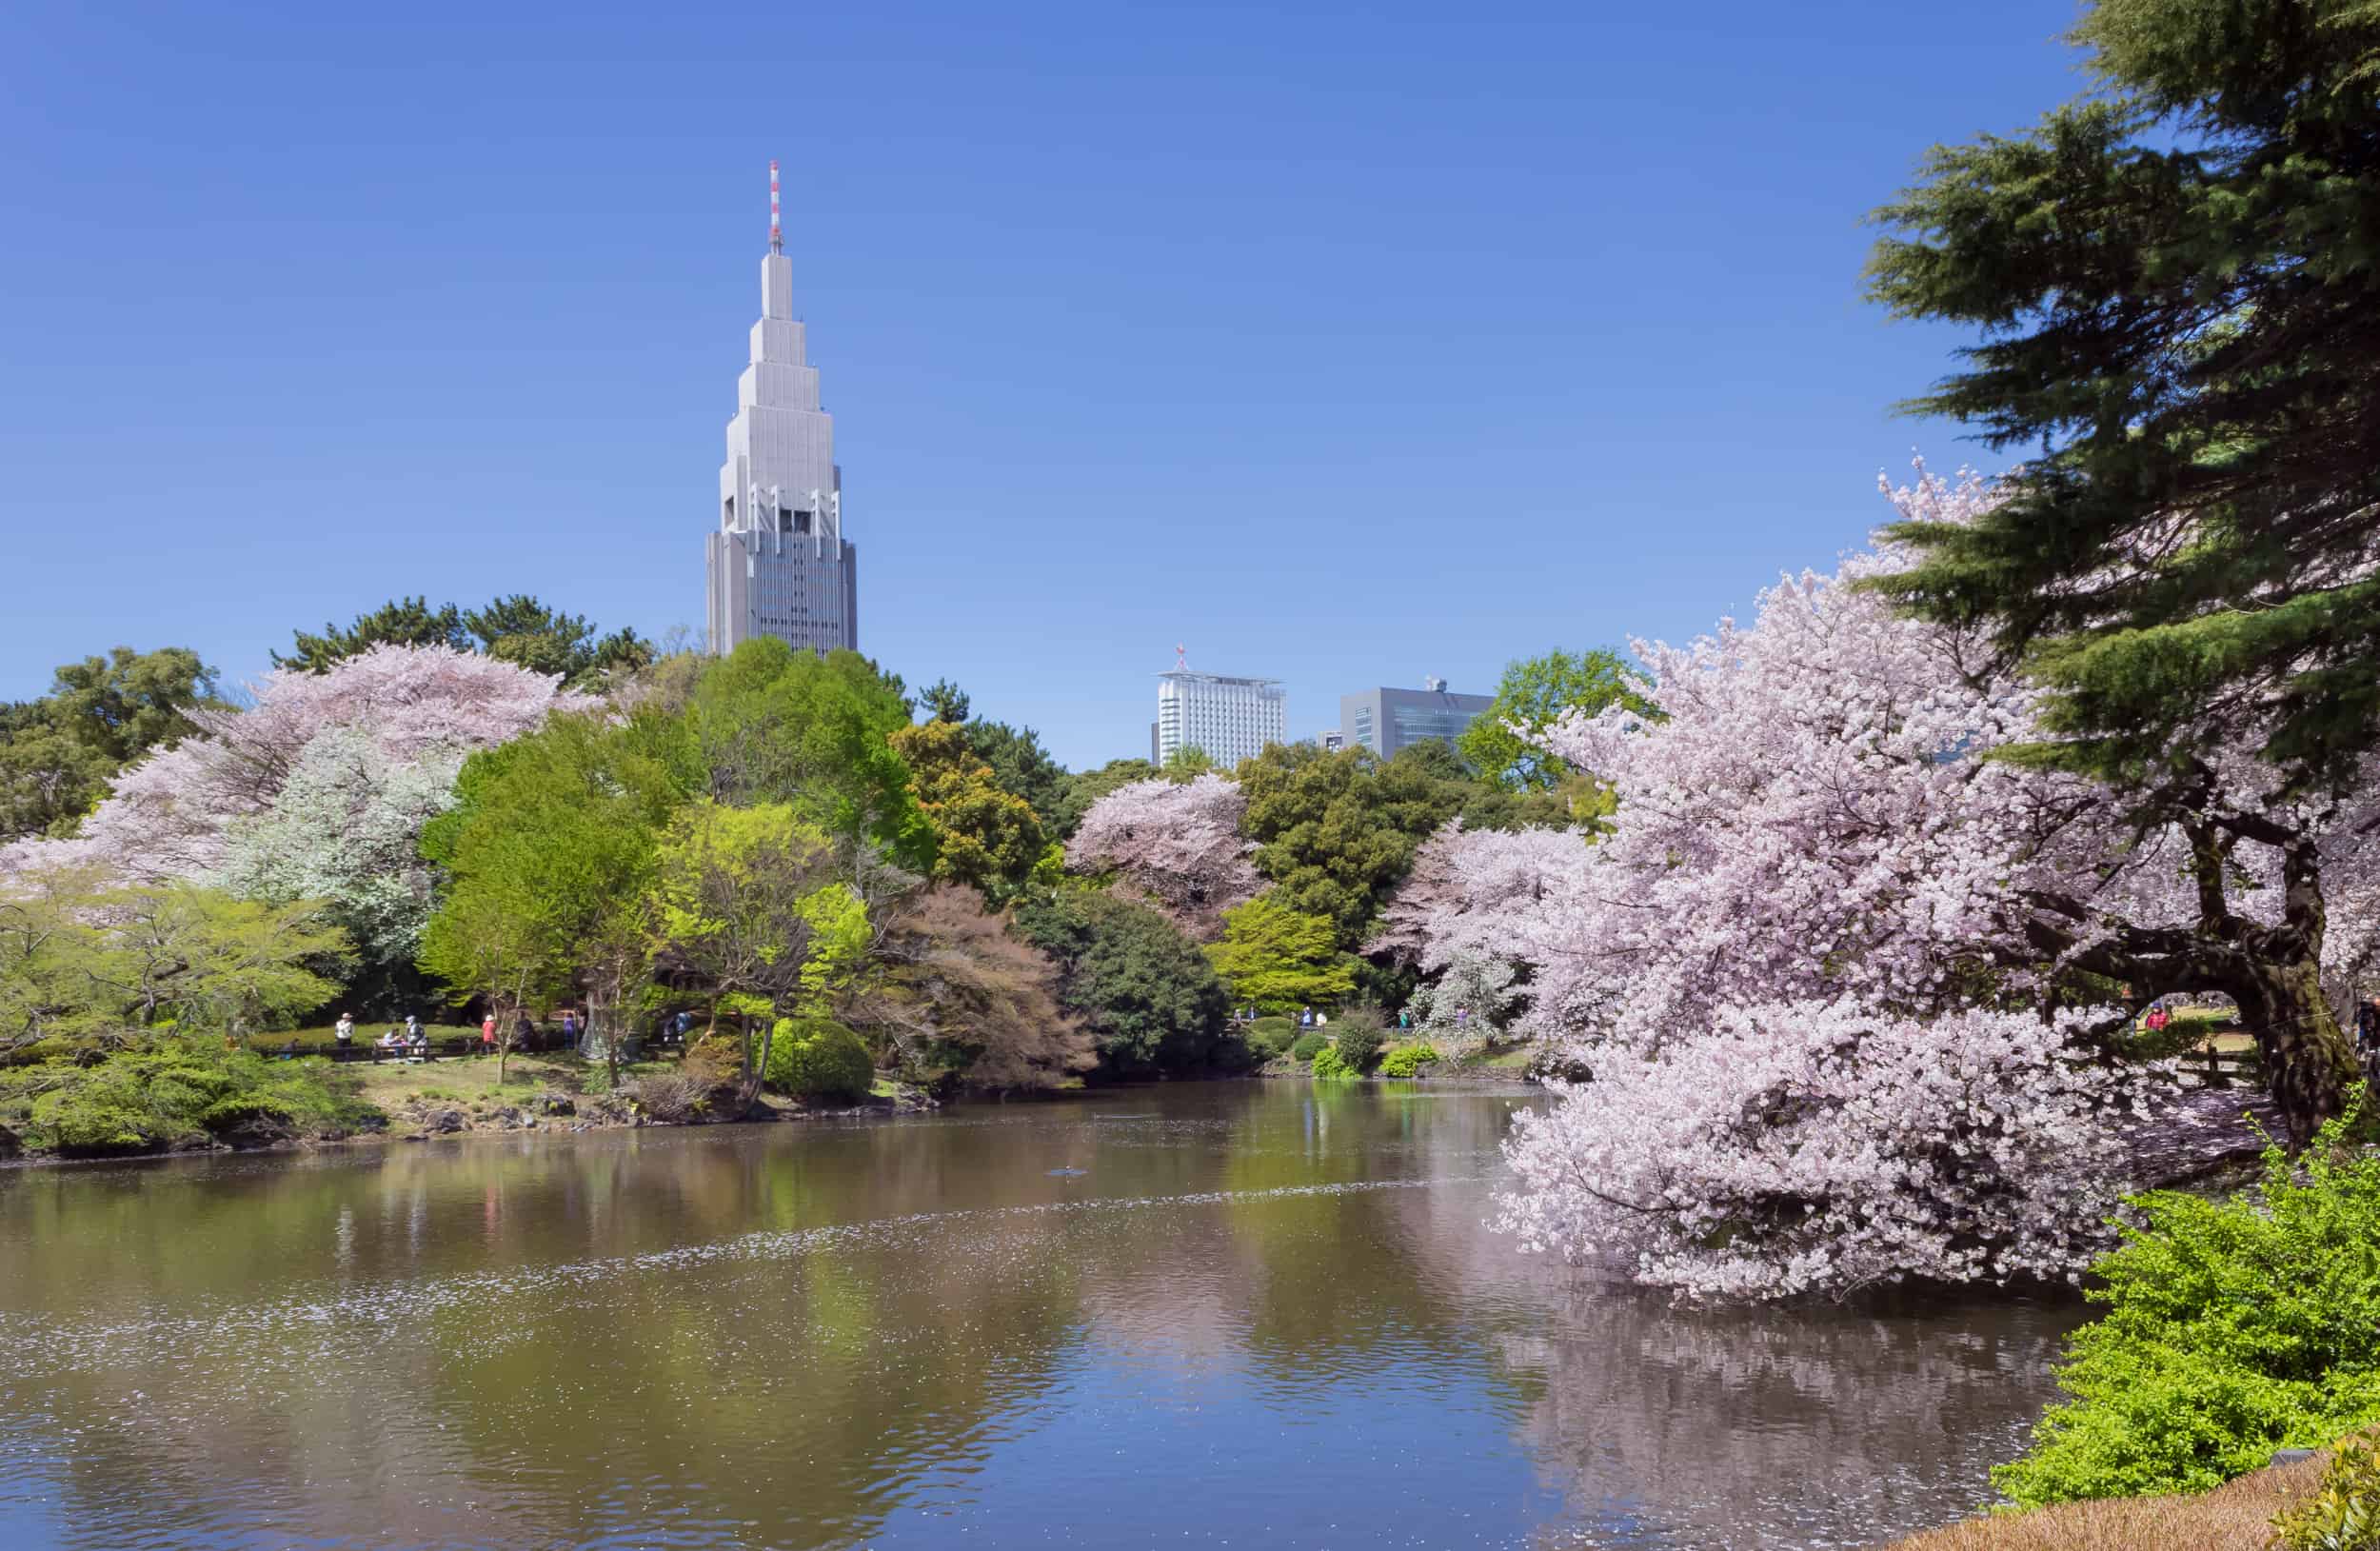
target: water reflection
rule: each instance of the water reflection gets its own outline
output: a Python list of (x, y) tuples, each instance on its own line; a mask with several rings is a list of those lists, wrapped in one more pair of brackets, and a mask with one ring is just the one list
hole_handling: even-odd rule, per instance
[(0, 1543), (59, 1546), (1084, 1544), (1802, 1546), (1855, 1544), (1963, 1510), (2045, 1394), (2043, 1366), (2073, 1310), (2004, 1305), (1859, 1317), (1699, 1315), (1572, 1279), (1480, 1229), (1516, 1093), (1248, 1084), (1169, 1087), (1064, 1105), (974, 1109), (922, 1123), (455, 1142), (353, 1154), (15, 1174), (0, 1178)]

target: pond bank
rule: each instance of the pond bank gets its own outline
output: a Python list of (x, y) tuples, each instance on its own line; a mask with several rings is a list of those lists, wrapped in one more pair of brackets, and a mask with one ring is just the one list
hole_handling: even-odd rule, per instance
[(2116, 1499), (2061, 1504), (2022, 1513), (1984, 1516), (1892, 1542), (1882, 1551), (2266, 1551), (2272, 1544), (2274, 1517), (2303, 1502), (2319, 1486), (2328, 1454), (2251, 1473), (2204, 1494)]

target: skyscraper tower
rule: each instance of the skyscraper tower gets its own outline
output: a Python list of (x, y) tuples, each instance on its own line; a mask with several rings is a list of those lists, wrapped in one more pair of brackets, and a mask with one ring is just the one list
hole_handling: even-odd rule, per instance
[(707, 537), (707, 638), (711, 651), (724, 654), (753, 636), (771, 635), (818, 652), (857, 647), (856, 547), (843, 538), (839, 467), (834, 461), (832, 418), (821, 407), (819, 371), (806, 364), (804, 328), (792, 309), (790, 262), (783, 250), (777, 163), (770, 163), (770, 246), (762, 262), (762, 315), (750, 331), (750, 361), (738, 381), (738, 409), (726, 426), (717, 529)]

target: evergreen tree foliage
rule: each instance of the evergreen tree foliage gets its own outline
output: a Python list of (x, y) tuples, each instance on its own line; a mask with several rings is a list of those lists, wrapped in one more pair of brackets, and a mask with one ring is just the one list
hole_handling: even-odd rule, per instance
[(291, 654), (273, 653), (274, 666), (319, 673), (377, 645), (443, 646), (460, 651), (475, 651), (561, 680), (566, 689), (593, 688), (615, 671), (639, 669), (654, 660), (654, 646), (628, 627), (602, 636), (586, 618), (560, 612), (523, 593), (496, 598), (481, 608), (465, 609), (448, 603), (432, 609), (421, 596), (393, 600), (342, 626), (327, 623), (320, 633), (296, 631)]
[(2336, 780), (2380, 743), (2380, 9), (2361, 0), (2096, 0), (2073, 30), (2100, 87), (2024, 133), (1934, 149), (1917, 183), (1877, 213), (1889, 228), (1871, 265), (1872, 293), (1900, 316), (1965, 324), (1982, 334), (1954, 373), (1908, 408), (1966, 421), (1991, 447), (2030, 452), (1986, 520), (1970, 526), (1903, 525), (1927, 561), (1884, 589), (1938, 620), (1991, 623), (1998, 647), (2054, 690), (2043, 759), (2148, 788), (2169, 778), (2176, 750), (2197, 750), (2245, 717), (2260, 748), (2313, 788)]
[(1095, 889), (1068, 887), (1018, 908), (1016, 925), (1021, 936), (1056, 959), (1061, 970), (1061, 1002), (1092, 1030), (1106, 1064), (1120, 1071), (1195, 1069), (1212, 1061), (1230, 1009), (1223, 986), (1200, 950), (1160, 913)]
[(1432, 754), (1403, 753), (1385, 764), (1362, 748), (1328, 753), (1311, 745), (1270, 746), (1240, 767), (1239, 784), (1248, 805), (1240, 830), (1258, 845), (1253, 860), (1285, 908), (1327, 919), (1342, 947), (1361, 943), (1388, 897), (1408, 870), (1419, 844), (1464, 805), (1464, 784), (1440, 779)]
[(119, 646), (107, 654), (58, 666), (50, 692), (36, 701), (0, 705), (0, 844), (35, 835), (66, 836), (105, 794), (109, 778), (152, 748), (171, 746), (195, 729), (186, 713), (196, 708), (222, 706), (215, 674), (188, 648), (169, 647), (144, 653)]

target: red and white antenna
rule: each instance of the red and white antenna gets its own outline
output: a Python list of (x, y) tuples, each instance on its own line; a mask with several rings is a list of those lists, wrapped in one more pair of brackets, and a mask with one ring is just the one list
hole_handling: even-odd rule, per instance
[(1176, 671), (1181, 671), (1186, 669), (1186, 649), (1184, 646), (1178, 644), (1176, 647), (1177, 658)]
[(772, 252), (783, 252), (779, 163), (773, 159), (769, 163), (770, 245)]

